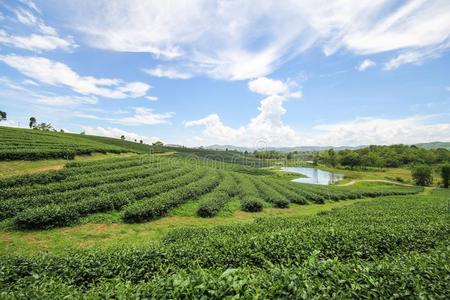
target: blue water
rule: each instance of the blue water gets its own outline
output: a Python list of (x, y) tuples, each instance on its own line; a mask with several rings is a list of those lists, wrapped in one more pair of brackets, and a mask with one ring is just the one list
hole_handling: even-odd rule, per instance
[(302, 174), (308, 177), (298, 178), (291, 181), (302, 183), (316, 184), (327, 185), (334, 183), (339, 180), (343, 179), (344, 176), (342, 174), (332, 173), (315, 168), (307, 167), (285, 167), (281, 170), (288, 172)]

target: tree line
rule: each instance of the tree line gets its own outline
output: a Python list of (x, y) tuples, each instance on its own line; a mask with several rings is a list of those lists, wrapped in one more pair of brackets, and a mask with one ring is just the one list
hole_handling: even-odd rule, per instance
[(450, 151), (442, 148), (429, 150), (412, 145), (410, 146), (404, 145), (377, 146), (373, 145), (368, 147), (356, 150), (350, 150), (334, 151), (333, 149), (320, 153), (318, 158), (319, 162), (334, 167), (339, 166), (348, 167), (352, 169), (359, 168), (374, 168), (397, 167), (419, 164), (438, 164), (450, 162)]

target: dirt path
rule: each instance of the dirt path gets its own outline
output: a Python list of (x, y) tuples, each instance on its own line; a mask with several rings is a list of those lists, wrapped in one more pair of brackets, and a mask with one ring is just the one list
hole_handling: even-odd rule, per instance
[(375, 182), (386, 183), (398, 185), (404, 186), (408, 186), (410, 187), (414, 186), (414, 185), (403, 183), (393, 181), (385, 180), (353, 180), (349, 182), (344, 184), (336, 185), (337, 186), (350, 186), (356, 184), (354, 183), (363, 182)]

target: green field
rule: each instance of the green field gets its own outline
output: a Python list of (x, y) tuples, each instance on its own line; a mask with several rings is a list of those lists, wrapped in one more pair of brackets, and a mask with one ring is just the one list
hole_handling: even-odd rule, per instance
[[(387, 169), (383, 171), (349, 171), (345, 174), (353, 184), (346, 186), (326, 186), (296, 183), (289, 181), (299, 175), (278, 172), (276, 167), (268, 169), (266, 164), (255, 164), (243, 154), (227, 151), (151, 146), (114, 139), (75, 135), (79, 138), (107, 147), (71, 159), (21, 160), (0, 161), (0, 299), (72, 299), (203, 298), (244, 298), (248, 299), (303, 298), (445, 298), (448, 293), (450, 278), (449, 207), (450, 191), (445, 189), (401, 185), (384, 182), (362, 182), (368, 179), (387, 179), (391, 176), (406, 176), (405, 169)], [(78, 143), (71, 134), (50, 133), (62, 140), (52, 146), (59, 151), (69, 144), (75, 150)], [(32, 135), (22, 148), (27, 149), (38, 140), (34, 130), (21, 130)], [(35, 147), (34, 153), (47, 152), (46, 141)], [(115, 146), (121, 151), (105, 151)]]

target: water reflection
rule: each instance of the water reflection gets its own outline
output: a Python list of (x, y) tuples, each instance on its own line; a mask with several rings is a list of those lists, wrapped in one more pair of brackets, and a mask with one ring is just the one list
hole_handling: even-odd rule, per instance
[(291, 181), (296, 182), (314, 184), (328, 185), (334, 183), (339, 180), (343, 179), (344, 176), (341, 174), (333, 173), (321, 170), (316, 168), (306, 167), (286, 167), (281, 170), (288, 172), (302, 174), (308, 177), (298, 178)]

